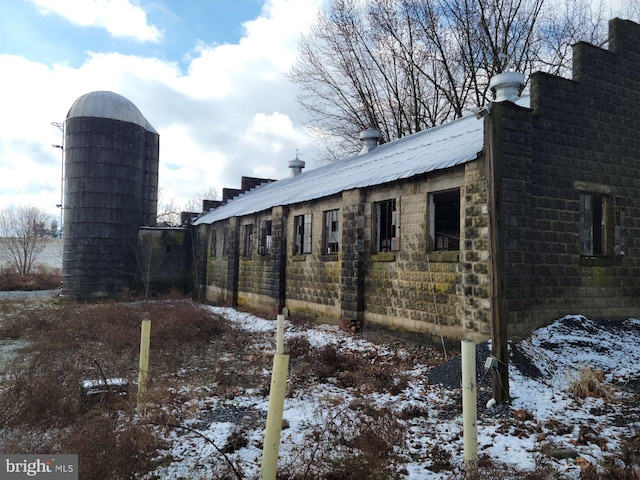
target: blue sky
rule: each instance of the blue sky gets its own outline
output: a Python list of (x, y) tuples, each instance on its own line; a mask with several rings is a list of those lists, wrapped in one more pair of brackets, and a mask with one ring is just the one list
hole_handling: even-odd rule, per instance
[(0, 206), (35, 204), (55, 215), (59, 212), (61, 151), (50, 146), (61, 143), (61, 133), (50, 122), (63, 122), (72, 103), (87, 92), (110, 89), (132, 101), (160, 134), (160, 182), (162, 201), (180, 208), (190, 199), (214, 188), (220, 194), (223, 187), (239, 188), (241, 175), (276, 178), (288, 176), (287, 162), (295, 157), (297, 148), (304, 153), (308, 166), (313, 164), (312, 140), (304, 126), (305, 118), (295, 102), (296, 88), (284, 76), (295, 60), (298, 40), (316, 17), (322, 0), (14, 0), (0, 3), (0, 101)]
[(148, 25), (157, 28), (161, 36), (157, 41), (142, 41), (130, 35), (117, 37), (100, 25), (89, 26), (78, 24), (58, 13), (50, 11), (34, 2), (23, 0), (16, 0), (0, 5), (0, 35), (8, 41), (3, 42), (3, 53), (20, 55), (35, 61), (47, 63), (66, 63), (73, 67), (80, 67), (86, 58), (86, 49), (97, 52), (107, 52), (116, 51), (133, 55), (158, 56), (167, 60), (183, 62), (186, 54), (199, 42), (212, 45), (239, 42), (243, 35), (242, 23), (258, 18), (264, 5), (260, 0), (166, 1), (143, 1), (137, 5), (145, 12)]

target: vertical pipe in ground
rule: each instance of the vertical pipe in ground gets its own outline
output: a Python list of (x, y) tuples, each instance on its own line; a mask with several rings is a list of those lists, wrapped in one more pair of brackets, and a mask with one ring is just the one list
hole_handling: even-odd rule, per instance
[(137, 406), (137, 410), (140, 414), (144, 409), (144, 403), (142, 400), (147, 390), (149, 357), (150, 341), (150, 320), (143, 320), (141, 327), (140, 355), (139, 364), (139, 368)]
[(269, 398), (269, 407), (267, 416), (260, 480), (275, 480), (276, 476), (281, 433), (288, 368), (289, 356), (283, 353), (284, 347), (284, 315), (278, 315), (276, 350), (274, 357), (273, 368)]
[(477, 396), (476, 373), (476, 356), (475, 343), (470, 340), (463, 340), (461, 343), (462, 365), (462, 395), (463, 417), (463, 430), (464, 450), (465, 470), (467, 474), (475, 474), (477, 467), (478, 452), (477, 441)]

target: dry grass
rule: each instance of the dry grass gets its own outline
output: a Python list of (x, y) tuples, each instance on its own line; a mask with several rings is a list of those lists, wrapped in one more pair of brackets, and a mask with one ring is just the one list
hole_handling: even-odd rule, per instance
[(35, 273), (24, 275), (15, 272), (9, 269), (3, 268), (0, 272), (0, 291), (22, 291), (45, 290), (56, 289), (60, 288), (62, 279), (60, 269), (55, 269), (44, 267), (39, 267)]
[[(189, 300), (95, 304), (0, 302), (0, 338), (24, 339), (30, 342), (17, 359), (6, 367), (0, 391), (0, 450), (6, 453), (78, 453), (81, 459), (79, 477), (93, 480), (138, 478), (172, 459), (166, 455), (166, 428), (185, 433), (187, 421), (201, 416), (196, 399), (207, 396), (230, 399), (248, 387), (268, 394), (269, 379), (263, 373), (272, 363), (263, 334), (233, 328), (228, 322)], [(319, 410), (306, 435), (278, 471), (279, 480), (331, 479), (398, 479), (403, 477), (403, 462), (407, 459), (406, 440), (407, 422), (417, 417), (434, 415), (424, 408), (408, 407), (397, 412), (375, 407), (363, 398), (373, 392), (395, 394), (406, 387), (411, 378), (406, 375), (417, 358), (379, 355), (376, 351), (349, 354), (334, 346), (312, 347), (305, 334), (289, 337), (285, 348), (290, 355), (289, 396), (325, 381), (362, 393), (362, 399), (347, 403), (337, 394), (332, 408)], [(123, 377), (133, 386), (137, 379), (140, 326), (143, 319), (151, 319), (150, 384), (144, 399), (145, 417), (137, 415), (135, 390), (127, 396), (105, 395), (92, 402), (82, 395), (81, 380)], [(432, 471), (454, 472), (448, 479), (560, 479), (559, 473), (541, 452), (539, 466), (526, 473), (497, 463), (489, 457), (480, 457), (476, 477), (454, 465), (449, 448), (435, 444), (423, 459)], [(620, 452), (613, 452), (602, 465), (585, 467), (582, 479), (609, 478), (638, 480), (640, 442), (637, 436), (630, 438)], [(219, 450), (213, 478), (241, 479), (242, 467), (224, 457), (247, 445), (263, 418), (252, 418), (250, 423), (238, 423)], [(607, 398), (608, 392), (599, 373), (585, 368), (572, 388), (575, 397), (598, 396)], [(524, 410), (520, 420), (515, 413), (510, 425), (523, 429), (530, 423)], [(596, 433), (583, 426), (579, 439), (585, 442), (598, 441)], [(573, 426), (548, 423), (560, 433)]]
[(604, 373), (599, 370), (592, 370), (589, 366), (585, 366), (579, 373), (578, 378), (572, 381), (569, 387), (569, 393), (573, 399), (584, 399), (589, 397), (602, 398), (606, 400), (610, 399), (612, 394), (612, 389), (604, 383)]
[(316, 381), (322, 382), (330, 378), (335, 379), (336, 383), (343, 387), (357, 387), (365, 393), (375, 392), (397, 394), (408, 386), (408, 378), (405, 372), (405, 360), (398, 357), (383, 362), (375, 361), (366, 354), (360, 353), (358, 355), (342, 352), (333, 345), (327, 345), (320, 348), (312, 348), (305, 336), (297, 336), (291, 338), (287, 341), (286, 348), (291, 358), (291, 367), (292, 387), (289, 392), (292, 393), (296, 383), (306, 384)]
[(332, 480), (358, 480), (362, 479), (381, 480), (401, 479), (401, 459), (397, 452), (396, 446), (405, 444), (406, 428), (388, 409), (374, 410), (358, 402), (345, 407), (338, 407), (330, 412), (326, 410), (318, 413), (320, 417), (316, 427), (310, 429), (297, 450), (297, 455), (292, 456), (287, 463), (279, 467), (277, 479), (282, 480), (307, 480), (311, 479)]
[(150, 371), (154, 373), (147, 398), (151, 415), (155, 420), (176, 421), (167, 416), (165, 407), (180, 401), (171, 394), (183, 368), (196, 368), (203, 364), (210, 344), (222, 341), (229, 329), (225, 322), (192, 302), (169, 302), (89, 305), (85, 304), (42, 304), (35, 306), (24, 303), (3, 302), (0, 306), (0, 336), (27, 339), (29, 343), (20, 356), (6, 367), (0, 395), (0, 423), (3, 427), (0, 444), (4, 453), (77, 453), (81, 457), (79, 478), (104, 479), (136, 478), (137, 473), (150, 471), (163, 459), (158, 453), (165, 444), (157, 429), (135, 413), (135, 396), (104, 395), (94, 402), (83, 396), (81, 385), (82, 380), (121, 377), (133, 384), (137, 377), (140, 327), (142, 319), (152, 318)]

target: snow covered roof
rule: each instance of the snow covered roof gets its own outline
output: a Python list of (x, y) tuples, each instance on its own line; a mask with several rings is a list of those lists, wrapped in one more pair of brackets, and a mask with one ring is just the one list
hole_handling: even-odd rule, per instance
[[(463, 164), (478, 158), (483, 149), (484, 121), (471, 115), (447, 124), (425, 130), (380, 146), (366, 153), (358, 155), (314, 169), (306, 171), (298, 175), (260, 186), (233, 199), (226, 204), (203, 215), (194, 221), (195, 225), (208, 224), (236, 216), (250, 215), (277, 206), (283, 206), (317, 199), (333, 195), (347, 190), (369, 187)], [(528, 106), (528, 98), (521, 98), (517, 103), (522, 106)]]

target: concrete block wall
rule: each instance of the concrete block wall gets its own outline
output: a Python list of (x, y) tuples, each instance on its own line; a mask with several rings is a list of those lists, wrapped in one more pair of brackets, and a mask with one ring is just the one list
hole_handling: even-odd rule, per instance
[(341, 317), (358, 322), (363, 320), (364, 308), (364, 252), (370, 250), (370, 237), (365, 239), (365, 230), (371, 226), (366, 224), (365, 197), (364, 191), (357, 189), (342, 193), (343, 203), (341, 209), (340, 256), (341, 254), (339, 287), (340, 297)]
[[(206, 230), (208, 240), (207, 244), (206, 256), (207, 260), (205, 288), (205, 298), (213, 303), (234, 306), (228, 304), (228, 299), (233, 297), (233, 293), (227, 290), (228, 283), (227, 279), (229, 275), (228, 270), (229, 267), (227, 255), (224, 254), (224, 232), (228, 225), (228, 221), (222, 221), (209, 225), (198, 228), (199, 232)], [(215, 251), (212, 249), (211, 242), (215, 235)]]
[[(488, 242), (485, 165), (483, 157), (464, 166), (367, 191), (366, 199), (372, 207), (367, 210), (372, 213), (374, 202), (396, 197), (400, 212), (400, 250), (376, 255), (368, 244), (363, 262), (365, 320), (389, 327), (455, 338), (486, 338), (490, 331), (489, 302)], [(430, 194), (459, 188), (460, 196), (460, 251), (431, 251), (428, 203)]]
[[(242, 254), (239, 258), (237, 291), (238, 289), (238, 305), (242, 307), (261, 306), (261, 310), (268, 316), (275, 318), (283, 304), (281, 286), (283, 281), (281, 268), (282, 264), (281, 258), (282, 252), (281, 246), (283, 230), (282, 226), (283, 216), (279, 208), (280, 215), (272, 215), (271, 211), (265, 212), (241, 219), (240, 224), (242, 228), (239, 249), (244, 250), (244, 225), (253, 225), (253, 238), (250, 256)], [(272, 248), (270, 253), (259, 253), (259, 247), (260, 226), (262, 221), (272, 221)]]
[(457, 314), (466, 331), (469, 336), (490, 334), (491, 289), (490, 285), (488, 207), (487, 202), (487, 175), (485, 157), (465, 165), (461, 207), (461, 224), (460, 279), (457, 288), (457, 295), (460, 300), (459, 310)]
[[(341, 208), (343, 204), (340, 196), (328, 198), (318, 202), (311, 202), (291, 206), (288, 212), (285, 229), (287, 237), (286, 247), (285, 288), (286, 305), (292, 313), (299, 312), (309, 316), (316, 316), (325, 320), (338, 320), (340, 313), (340, 288), (341, 276), (339, 254), (325, 254), (322, 250), (323, 212)], [(308, 213), (312, 214), (312, 220), (311, 253), (294, 254), (295, 235), (294, 228), (294, 217)]]
[(183, 292), (191, 292), (193, 280), (192, 273), (192, 239), (190, 230), (183, 228), (141, 228), (138, 233), (137, 250), (137, 256), (138, 272), (136, 276), (137, 280), (137, 287), (140, 292), (150, 294), (169, 291), (173, 289), (177, 289)]
[[(610, 23), (610, 51), (580, 42), (574, 48), (573, 76), (571, 80), (543, 74), (533, 74), (531, 81), (531, 113), (512, 105), (494, 106), (491, 116), (496, 123), (499, 158), (503, 176), (502, 232), (504, 243), (504, 281), (510, 334), (525, 334), (566, 314), (580, 313), (593, 318), (621, 318), (640, 314), (639, 216), (640, 212), (640, 61), (639, 53), (640, 25), (616, 19)], [(606, 190), (625, 199), (627, 249), (625, 255), (583, 256), (580, 243), (580, 193)]]
[[(291, 314), (327, 321), (369, 322), (388, 327), (456, 338), (486, 338), (489, 330), (488, 296), (486, 180), (483, 158), (463, 166), (422, 177), (368, 189), (346, 191), (337, 196), (287, 207), (277, 207), (260, 214), (218, 222), (212, 227), (217, 229), (217, 255), (208, 259), (207, 297), (210, 301), (223, 302), (262, 312), (278, 310), (286, 304)], [(465, 214), (469, 217), (461, 222), (461, 251), (430, 252), (428, 201), (431, 193), (459, 188), (461, 219)], [(373, 251), (375, 202), (395, 198), (400, 212), (400, 251), (377, 253)], [(258, 255), (255, 247), (250, 257), (240, 257), (243, 225), (253, 223), (256, 248), (260, 220), (271, 218), (274, 248), (268, 259)], [(340, 209), (340, 250), (335, 254), (322, 253), (323, 212)], [(312, 213), (312, 253), (294, 254), (294, 217)], [(228, 227), (234, 251), (222, 255), (223, 229)]]

